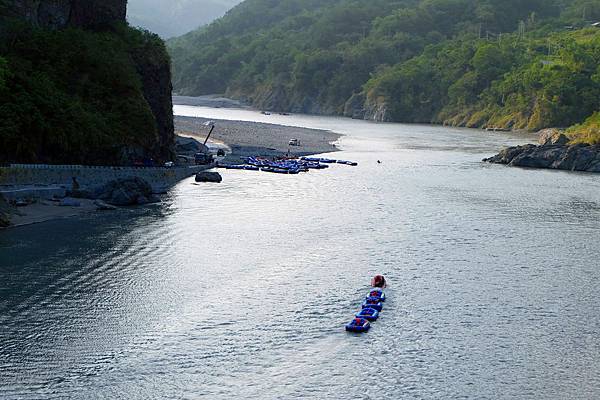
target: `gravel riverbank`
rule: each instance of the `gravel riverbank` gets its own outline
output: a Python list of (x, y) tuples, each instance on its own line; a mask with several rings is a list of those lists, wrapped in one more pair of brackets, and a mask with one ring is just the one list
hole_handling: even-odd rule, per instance
[[(253, 122), (220, 120), (211, 120), (215, 122), (215, 129), (210, 139), (219, 145), (229, 148), (231, 152), (227, 158), (227, 162), (239, 161), (240, 157), (255, 155), (269, 157), (284, 155), (288, 153), (299, 156), (326, 153), (338, 150), (333, 143), (341, 136), (330, 131)], [(175, 116), (176, 134), (191, 137), (203, 142), (210, 129), (203, 124), (210, 120), (203, 118)], [(290, 139), (298, 139), (300, 146), (289, 146)]]

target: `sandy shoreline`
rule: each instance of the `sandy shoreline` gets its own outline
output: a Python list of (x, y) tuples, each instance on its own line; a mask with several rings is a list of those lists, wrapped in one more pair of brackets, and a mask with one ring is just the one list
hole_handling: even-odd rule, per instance
[[(211, 119), (216, 123), (211, 139), (218, 143), (226, 145), (232, 152), (227, 158), (226, 162), (236, 162), (242, 157), (253, 155), (269, 157), (279, 156), (287, 154), (301, 156), (331, 152), (339, 150), (332, 143), (338, 140), (341, 135), (329, 131), (264, 123), (241, 121), (219, 120)], [(176, 134), (183, 136), (190, 136), (202, 142), (208, 133), (208, 128), (203, 124), (210, 119), (194, 117), (175, 116)], [(289, 146), (290, 139), (298, 139), (301, 146)]]
[(77, 199), (80, 204), (78, 207), (70, 206), (60, 206), (58, 202), (54, 202), (46, 200), (41, 200), (33, 204), (18, 209), (18, 214), (11, 215), (11, 225), (7, 228), (12, 228), (45, 222), (52, 220), (71, 217), (78, 216), (88, 213), (96, 212), (97, 208), (93, 200)]

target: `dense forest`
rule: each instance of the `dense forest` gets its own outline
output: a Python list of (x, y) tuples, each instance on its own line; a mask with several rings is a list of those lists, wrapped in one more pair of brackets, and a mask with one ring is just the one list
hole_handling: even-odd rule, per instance
[(600, 20), (600, 0), (370, 0), (247, 0), (210, 25), (170, 41), (168, 45), (174, 64), (174, 86), (178, 93), (192, 95), (222, 93), (245, 100), (260, 108), (285, 111), (344, 115), (381, 121), (430, 122), (475, 127), (486, 126), (535, 130), (547, 127), (566, 127), (581, 123), (570, 131), (574, 135), (584, 130), (581, 140), (596, 141), (600, 103), (600, 28), (591, 25)]
[[(15, 8), (4, 0), (0, 0), (0, 162), (91, 164), (98, 165), (128, 164), (139, 159), (150, 158), (160, 161), (171, 157), (173, 135), (170, 75), (170, 61), (163, 41), (153, 34), (128, 27), (124, 21), (93, 29), (69, 26), (59, 29), (43, 27), (14, 13)], [(46, 19), (52, 23), (64, 19)], [(165, 77), (158, 76), (162, 68)]]

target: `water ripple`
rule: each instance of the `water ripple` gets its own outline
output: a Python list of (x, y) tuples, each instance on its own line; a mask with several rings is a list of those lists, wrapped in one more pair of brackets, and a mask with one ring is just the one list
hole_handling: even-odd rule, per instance
[[(478, 164), (485, 153), (522, 138), (424, 126), (380, 125), (334, 119), (308, 119), (310, 123), (354, 133), (341, 140), (346, 149), (340, 157), (360, 161), (360, 168), (336, 167), (295, 177), (227, 171), (222, 186), (201, 186), (188, 179), (173, 189), (160, 207), (123, 210), (118, 213), (28, 227), (0, 235), (0, 397), (8, 399), (195, 398), (301, 399), (310, 398), (496, 399), (501, 398), (596, 398), (600, 392), (600, 380), (595, 372), (600, 366), (600, 319), (596, 311), (597, 288), (600, 278), (596, 259), (598, 234), (599, 184), (589, 176), (502, 168)], [(383, 272), (391, 282), (384, 311), (368, 335), (347, 335), (342, 328), (358, 309), (371, 275)]]

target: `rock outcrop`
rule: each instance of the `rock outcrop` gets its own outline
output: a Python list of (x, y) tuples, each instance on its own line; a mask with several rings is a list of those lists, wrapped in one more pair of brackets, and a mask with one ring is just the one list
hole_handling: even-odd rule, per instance
[(93, 190), (91, 198), (103, 201), (114, 206), (124, 206), (141, 205), (160, 201), (153, 193), (151, 185), (143, 179), (134, 176), (133, 178), (119, 179), (110, 182)]
[(360, 93), (354, 93), (346, 102), (344, 106), (344, 111), (343, 115), (355, 119), (364, 119), (366, 112), (364, 108), (365, 98), (364, 94)]
[(544, 168), (571, 171), (593, 172), (600, 173), (600, 147), (586, 144), (567, 145), (561, 144), (550, 144), (539, 146), (531, 144), (522, 146), (512, 147), (502, 150), (497, 156), (482, 160), (491, 163), (505, 164), (510, 166), (532, 168)]
[(36, 26), (44, 28), (57, 29), (69, 26), (90, 29), (104, 29), (111, 26), (115, 23), (126, 21), (127, 0), (4, 0), (7, 8), (12, 16), (23, 18)]
[(195, 180), (197, 182), (219, 183), (223, 182), (222, 181), (222, 177), (219, 173), (215, 172), (201, 172), (196, 175)]
[(389, 110), (384, 98), (382, 96), (374, 97), (367, 96), (364, 105), (364, 119), (379, 122), (391, 122), (392, 120)]
[(272, 87), (267, 87), (263, 88), (256, 93), (253, 100), (253, 105), (257, 108), (277, 112), (285, 111), (288, 107), (288, 100), (286, 92), (283, 86), (279, 85), (275, 85)]
[(556, 128), (548, 128), (538, 132), (538, 143), (541, 145), (565, 145), (569, 143), (570, 139), (560, 130)]

